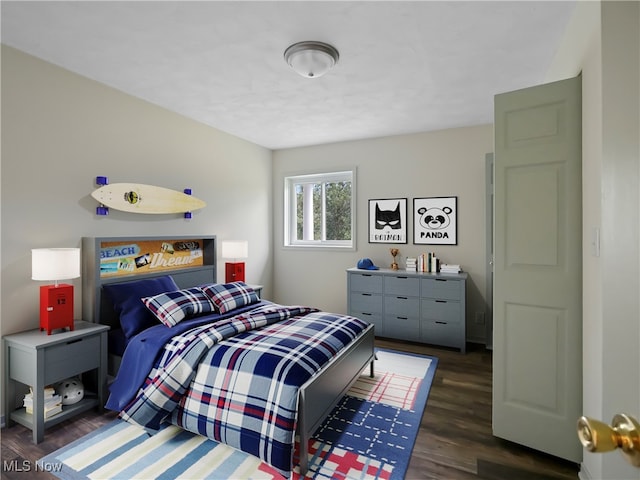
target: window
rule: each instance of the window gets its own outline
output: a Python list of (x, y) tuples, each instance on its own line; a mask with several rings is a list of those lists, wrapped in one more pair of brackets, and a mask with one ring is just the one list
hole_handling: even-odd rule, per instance
[(354, 248), (355, 244), (355, 177), (354, 170), (346, 171), (285, 177), (285, 246)]

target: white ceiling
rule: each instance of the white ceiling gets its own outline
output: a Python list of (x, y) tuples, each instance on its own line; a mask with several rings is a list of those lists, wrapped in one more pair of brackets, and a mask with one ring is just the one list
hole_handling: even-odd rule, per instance
[[(385, 1), (317, 2), (295, 1), (185, 1), (45, 2), (1, 1), (1, 42), (150, 102), (271, 149), (284, 148), (492, 123), (494, 94), (542, 83), (576, 2), (474, 1)], [(293, 72), (283, 60), (283, 52), (290, 44), (307, 39), (332, 43), (340, 52), (340, 63), (323, 78), (306, 79)]]

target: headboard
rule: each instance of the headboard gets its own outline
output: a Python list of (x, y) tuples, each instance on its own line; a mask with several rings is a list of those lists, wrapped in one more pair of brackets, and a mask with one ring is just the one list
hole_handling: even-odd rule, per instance
[(103, 285), (157, 277), (170, 274), (181, 289), (201, 284), (216, 282), (216, 236), (144, 236), (142, 237), (83, 237), (82, 242), (82, 301), (83, 320), (108, 325), (113, 329), (120, 328), (119, 319), (110, 301), (102, 291)]

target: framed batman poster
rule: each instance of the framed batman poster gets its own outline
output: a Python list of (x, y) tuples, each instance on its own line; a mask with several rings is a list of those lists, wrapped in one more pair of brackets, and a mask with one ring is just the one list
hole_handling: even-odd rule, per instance
[(394, 199), (375, 199), (369, 200), (369, 243), (407, 244), (407, 198), (396, 198)]
[(448, 197), (414, 198), (414, 216), (413, 220), (414, 230), (414, 244), (457, 245), (457, 218), (458, 214), (457, 205), (457, 197)]

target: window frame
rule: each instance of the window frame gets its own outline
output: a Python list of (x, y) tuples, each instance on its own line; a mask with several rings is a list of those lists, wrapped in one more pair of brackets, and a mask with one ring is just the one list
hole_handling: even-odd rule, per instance
[[(284, 248), (291, 249), (301, 248), (306, 249), (335, 249), (356, 251), (356, 168), (349, 168), (340, 170), (309, 173), (300, 173), (285, 175), (284, 180)], [(297, 240), (297, 214), (296, 191), (295, 186), (304, 183), (326, 183), (334, 181), (351, 181), (351, 200), (350, 204), (351, 216), (351, 240)], [(326, 221), (325, 202), (322, 204), (322, 236), (325, 237)]]

